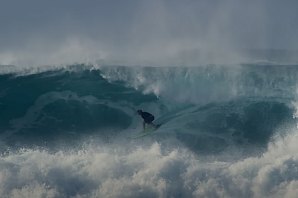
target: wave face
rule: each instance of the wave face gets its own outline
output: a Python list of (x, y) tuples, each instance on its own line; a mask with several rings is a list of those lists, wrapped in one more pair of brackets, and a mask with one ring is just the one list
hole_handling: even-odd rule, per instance
[[(43, 197), (160, 197), (295, 197), (298, 187), (297, 122), (296, 118), (298, 70), (295, 66), (250, 65), (232, 66), (211, 65), (198, 67), (137, 67), (109, 66), (97, 67), (82, 65), (74, 65), (67, 67), (37, 71), (7, 72), (7, 66), (0, 76), (0, 146), (2, 153), (0, 160), (0, 193), (2, 197)], [(129, 138), (141, 131), (141, 121), (136, 112), (137, 108), (153, 113), (156, 118), (155, 122), (163, 124), (155, 134), (138, 139)]]

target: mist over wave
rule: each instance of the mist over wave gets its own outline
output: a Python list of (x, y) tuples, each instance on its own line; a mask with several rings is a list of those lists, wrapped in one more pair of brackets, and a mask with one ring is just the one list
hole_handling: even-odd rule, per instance
[(87, 3), (75, 0), (70, 3), (66, 0), (55, 2), (41, 2), (34, 0), (28, 0), (24, 2), (18, 2), (19, 8), (14, 7), (16, 2), (3, 0), (3, 5), (0, 9), (1, 17), (0, 25), (2, 30), (0, 34), (0, 64), (11, 65), (23, 65), (27, 66), (38, 65), (71, 64), (75, 62), (83, 62), (112, 64), (129, 65), (182, 66), (180, 65), (194, 66), (202, 64), (225, 64), (249, 62), (254, 61), (289, 64), (297, 64), (297, 43), (298, 25), (292, 21), (298, 16), (296, 9), (298, 2), (291, 0), (286, 3), (276, 0), (251, 1), (245, 2), (235, 0), (219, 1), (207, 1), (187, 0), (187, 3), (177, 0), (167, 1), (153, 0), (149, 1), (141, 0), (132, 0), (128, 2), (108, 1), (95, 1)]
[[(0, 195), (6, 197), (156, 197), (295, 197), (297, 190), (297, 171), (298, 157), (296, 153), (297, 147), (297, 105), (296, 101), (298, 72), (296, 66), (250, 65), (231, 66), (211, 65), (197, 67), (141, 67), (76, 65), (35, 69), (18, 69), (18, 67), (3, 67), (0, 76), (0, 136), (1, 140), (0, 177)], [(143, 109), (152, 113), (157, 117), (155, 123), (164, 123), (154, 134), (138, 139), (129, 138), (141, 131), (141, 120), (136, 114), (136, 109)]]

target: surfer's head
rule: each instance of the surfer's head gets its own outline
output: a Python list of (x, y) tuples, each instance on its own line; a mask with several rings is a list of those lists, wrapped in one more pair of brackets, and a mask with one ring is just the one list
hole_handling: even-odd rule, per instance
[(142, 113), (142, 110), (138, 109), (140, 110), (137, 110), (137, 113), (140, 114)]

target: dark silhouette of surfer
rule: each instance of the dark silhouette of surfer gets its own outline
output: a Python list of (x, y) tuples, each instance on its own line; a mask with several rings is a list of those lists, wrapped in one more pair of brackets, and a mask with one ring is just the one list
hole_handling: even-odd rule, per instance
[(137, 112), (143, 119), (143, 129), (145, 129), (146, 124), (154, 127), (155, 129), (159, 127), (153, 123), (154, 117), (153, 115), (147, 112), (145, 112), (141, 110), (137, 110)]

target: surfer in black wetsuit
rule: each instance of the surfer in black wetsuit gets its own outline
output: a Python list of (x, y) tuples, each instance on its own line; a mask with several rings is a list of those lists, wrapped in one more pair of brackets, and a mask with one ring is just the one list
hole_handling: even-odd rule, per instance
[(157, 128), (157, 126), (151, 122), (154, 120), (154, 116), (151, 114), (147, 112), (145, 112), (141, 110), (137, 110), (137, 112), (143, 119), (143, 129), (145, 129), (145, 125), (147, 124), (148, 125), (154, 126), (152, 127)]

